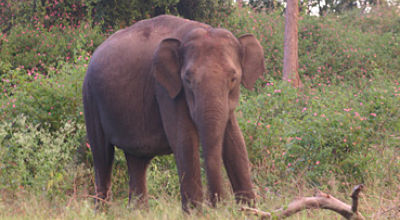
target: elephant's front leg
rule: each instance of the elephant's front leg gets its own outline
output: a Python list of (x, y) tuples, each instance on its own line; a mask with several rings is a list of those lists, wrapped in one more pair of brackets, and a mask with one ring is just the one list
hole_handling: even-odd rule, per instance
[(178, 169), (182, 202), (182, 206), (185, 211), (189, 213), (191, 205), (195, 207), (202, 203), (203, 199), (200, 168), (199, 149), (199, 140), (197, 131), (190, 117), (188, 109), (183, 96), (182, 95), (173, 100), (166, 96), (166, 94), (162, 92), (157, 96), (164, 129), (168, 139), (169, 144), (174, 154)]
[(180, 184), (180, 189), (182, 200), (182, 206), (185, 211), (189, 213), (190, 208), (199, 206), (203, 199), (201, 179), (200, 164), (198, 143), (197, 134), (190, 134), (193, 132), (184, 131), (179, 129), (179, 133), (185, 137), (177, 138), (181, 140), (177, 142), (174, 147), (174, 154), (178, 169), (179, 178)]
[[(204, 158), (205, 167), (207, 178), (208, 184), (208, 188), (211, 204), (214, 207), (216, 207), (217, 203), (225, 196), (223, 187), (222, 168), (222, 137), (216, 139), (215, 136), (219, 136), (217, 131), (211, 128), (206, 131), (207, 135), (201, 134), (201, 135)], [(208, 133), (214, 133), (218, 135), (210, 134)]]
[(228, 175), (237, 201), (239, 202), (252, 203), (255, 198), (255, 195), (253, 191), (252, 186), (250, 170), (250, 165), (247, 152), (246, 147), (242, 133), (239, 127), (235, 117), (234, 113), (232, 113), (228, 122), (225, 134), (223, 148), (223, 159), (226, 169)]

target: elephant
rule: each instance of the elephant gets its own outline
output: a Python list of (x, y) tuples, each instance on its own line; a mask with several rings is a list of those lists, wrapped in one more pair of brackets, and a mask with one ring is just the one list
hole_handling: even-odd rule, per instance
[(253, 89), (255, 82), (264, 72), (264, 58), (263, 49), (257, 39), (249, 33), (237, 38), (228, 29), (214, 28), (206, 24), (169, 15), (163, 15), (149, 19), (140, 21), (113, 34), (98, 47), (91, 57), (83, 83), (83, 101), (87, 135), (93, 157), (96, 196), (102, 199), (109, 199), (110, 193), (111, 177), (115, 146), (123, 150), (126, 158), (129, 176), (129, 202), (134, 196), (136, 203), (147, 205), (146, 170), (152, 158), (158, 155), (173, 154), (177, 165), (179, 179), (182, 208), (186, 211), (204, 202), (201, 178), (200, 149), (206, 174), (208, 190), (208, 200), (213, 207), (226, 195), (224, 191), (222, 167), (225, 168), (237, 202), (254, 203), (255, 195), (251, 178), (250, 164), (244, 139), (234, 112), (239, 102), (240, 84), (249, 89)]

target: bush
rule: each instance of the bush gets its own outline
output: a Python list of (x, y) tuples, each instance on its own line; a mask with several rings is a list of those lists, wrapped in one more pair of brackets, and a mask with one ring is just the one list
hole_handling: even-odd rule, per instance
[[(7, 96), (0, 100), (1, 108), (1, 118), (5, 119), (17, 117), (22, 114), (26, 116), (27, 121), (34, 124), (39, 124), (45, 127), (51, 131), (56, 131), (64, 125), (59, 123), (68, 120), (79, 123), (83, 123), (83, 116), (81, 88), (83, 79), (86, 69), (87, 64), (64, 64), (59, 73), (54, 72), (50, 72), (47, 76), (39, 74), (28, 76), (21, 73), (22, 69), (10, 70), (7, 75), (7, 80), (3, 85), (3, 90)], [(81, 62), (88, 62), (81, 57)], [(13, 85), (6, 89), (9, 84)]]
[[(398, 47), (395, 46), (399, 39), (399, 35), (392, 32), (379, 33), (379, 31), (375, 32), (364, 32), (363, 27), (359, 25), (353, 25), (353, 23), (349, 23), (348, 19), (360, 20), (365, 21), (368, 16), (360, 15), (357, 13), (350, 13), (346, 16), (340, 17), (329, 17), (323, 18), (319, 24), (315, 26), (315, 18), (309, 17), (302, 20), (299, 32), (299, 51), (300, 75), (307, 76), (314, 80), (327, 82), (356, 81), (361, 77), (371, 78), (378, 74), (383, 74), (379, 71), (392, 75), (398, 75), (399, 71), (394, 71), (400, 68), (399, 62), (387, 62), (390, 60), (394, 60), (399, 52)], [(392, 21), (392, 16), (384, 15), (382, 21), (383, 23)]]
[(116, 0), (112, 1), (106, 0), (62, 0), (58, 1), (48, 0), (21, 0), (17, 1), (7, 0), (0, 0), (1, 9), (0, 14), (0, 28), (4, 34), (8, 32), (14, 24), (28, 24), (33, 22), (31, 21), (42, 23), (47, 28), (62, 24), (66, 26), (75, 26), (85, 22), (101, 24), (103, 30), (111, 30), (115, 27), (119, 28), (128, 26), (136, 21), (157, 16), (161, 14), (169, 14), (180, 15), (186, 18), (198, 20), (202, 21), (214, 19), (218, 11), (226, 13), (232, 6), (232, 0), (204, 0), (198, 1), (176, 0), (149, 0), (145, 1), (135, 0)]
[[(97, 0), (61, 0), (57, 1), (49, 0), (20, 0), (16, 1), (12, 0), (0, 0), (1, 9), (0, 20), (0, 27), (7, 26), (11, 26), (22, 23), (27, 24), (34, 22), (35, 23), (39, 22), (46, 24), (46, 28), (53, 25), (57, 25), (62, 23), (66, 25), (76, 25), (83, 21), (87, 21), (91, 17), (92, 13), (93, 5)], [(9, 29), (2, 31), (6, 33)]]
[(232, 0), (202, 0), (198, 1), (184, 0), (180, 0), (178, 4), (177, 3), (177, 7), (179, 14), (186, 18), (210, 23), (214, 21), (219, 22), (220, 15), (228, 16), (232, 9)]
[(149, 18), (162, 14), (168, 13), (177, 14), (176, 7), (178, 0), (158, 0), (142, 1), (134, 0), (136, 1), (128, 0), (108, 1), (106, 0), (97, 0), (95, 7), (96, 12), (94, 17), (94, 21), (103, 22), (104, 27), (124, 27), (129, 26), (136, 21), (144, 19)]
[[(400, 140), (394, 135), (400, 131), (400, 120), (398, 92), (398, 81), (394, 81), (383, 78), (378, 78), (372, 81), (365, 79), (361, 80), (362, 88), (354, 87), (350, 85), (334, 86), (330, 84), (320, 84), (313, 85), (306, 81), (305, 92), (299, 92), (284, 82), (271, 80), (264, 88), (260, 88), (257, 92), (242, 96), (239, 112), (239, 122), (248, 144), (250, 158), (253, 164), (257, 164), (257, 172), (267, 173), (267, 176), (262, 175), (271, 186), (277, 181), (302, 175), (314, 184), (323, 184), (326, 177), (334, 175), (346, 181), (363, 182), (377, 171), (373, 164), (377, 164), (376, 150), (386, 147), (391, 149), (396, 146), (400, 146)], [(381, 143), (383, 139), (388, 140), (391, 144)], [(400, 168), (391, 171), (399, 174)]]
[[(299, 21), (299, 74), (302, 79), (309, 78), (316, 82), (331, 83), (341, 83), (345, 81), (357, 81), (361, 77), (371, 78), (377, 75), (386, 74), (399, 77), (400, 64), (397, 58), (400, 53), (398, 45), (399, 37), (397, 25), (400, 19), (393, 8), (377, 10), (373, 9), (373, 13), (362, 15), (357, 11), (348, 13), (342, 16), (331, 15), (323, 17), (307, 16), (301, 17)], [(237, 36), (246, 33), (252, 33), (258, 38), (264, 49), (266, 68), (266, 73), (273, 76), (276, 80), (281, 79), (282, 74), (284, 19), (278, 12), (266, 14), (255, 12), (251, 9), (245, 7), (236, 9), (229, 17), (221, 18), (219, 26), (229, 29)], [(365, 25), (371, 22), (375, 25)], [(387, 9), (388, 13), (384, 13)]]
[(57, 132), (50, 133), (45, 129), (28, 122), (27, 117), (19, 114), (16, 118), (10, 121), (3, 121), (0, 125), (0, 141), (1, 145), (0, 150), (0, 188), (10, 190), (25, 189), (43, 193), (50, 195), (56, 191), (65, 192), (73, 187), (73, 178), (70, 176), (76, 168), (76, 153), (80, 145), (85, 134), (83, 125), (75, 122), (59, 122), (63, 124)]
[[(3, 35), (1, 42), (0, 58), (2, 62), (11, 64), (12, 69), (18, 68), (26, 70), (28, 75), (37, 75), (35, 74), (46, 75), (51, 70), (55, 71), (61, 64), (75, 60), (81, 56), (85, 59), (88, 59), (90, 55), (94, 50), (106, 37), (99, 32), (99, 27), (93, 27), (89, 24), (85, 23), (76, 27), (70, 26), (65, 26), (62, 24), (55, 26), (50, 26), (47, 30), (41, 22), (31, 24), (18, 24), (14, 26), (8, 35)], [(0, 70), (0, 76), (6, 73)]]

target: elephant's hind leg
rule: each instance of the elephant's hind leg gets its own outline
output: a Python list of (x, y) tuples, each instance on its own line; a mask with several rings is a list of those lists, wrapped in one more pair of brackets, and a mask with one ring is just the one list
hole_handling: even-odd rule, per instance
[(112, 167), (114, 156), (114, 146), (109, 143), (105, 138), (102, 131), (101, 132), (101, 127), (95, 126), (91, 127), (87, 126), (88, 133), (88, 137), (93, 157), (95, 174), (95, 182), (96, 196), (104, 200), (109, 200), (111, 196), (111, 181)]
[(111, 189), (111, 180), (112, 166), (114, 158), (114, 147), (109, 141), (104, 133), (98, 112), (95, 103), (93, 102), (93, 98), (90, 98), (90, 94), (84, 93), (83, 100), (84, 100), (85, 120), (86, 122), (87, 136), (90, 144), (93, 157), (95, 174), (95, 183), (96, 195), (100, 200), (108, 200), (111, 195), (110, 187)]
[[(91, 146), (93, 156), (95, 173), (96, 191), (96, 196), (100, 198), (100, 199), (109, 200), (111, 196), (111, 181), (112, 167), (114, 156), (114, 147), (110, 144), (99, 141), (100, 143), (96, 143), (97, 141), (91, 141)], [(92, 143), (95, 142), (95, 144)]]
[(93, 157), (95, 174), (95, 180), (96, 196), (104, 200), (109, 200), (111, 196), (111, 181), (112, 167), (114, 156), (114, 146), (109, 143), (105, 138), (103, 132), (101, 131), (101, 127), (97, 126), (87, 126), (88, 133), (88, 137)]
[[(125, 152), (125, 156), (127, 161), (128, 166), (128, 170), (130, 178), (129, 183), (129, 203), (131, 203), (134, 199), (137, 206), (141, 207), (146, 207), (148, 198), (147, 199), (146, 176), (146, 171), (149, 164), (152, 158), (146, 158), (136, 157)], [(134, 197), (136, 198), (132, 198), (132, 194)]]

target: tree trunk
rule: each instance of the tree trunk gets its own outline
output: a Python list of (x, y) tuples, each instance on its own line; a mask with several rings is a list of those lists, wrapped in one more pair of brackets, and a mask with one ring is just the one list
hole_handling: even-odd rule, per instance
[(284, 49), (283, 72), (283, 80), (290, 82), (293, 86), (297, 88), (302, 86), (298, 72), (298, 14), (299, 16), (298, 0), (287, 0), (286, 15), (285, 27), (284, 42)]

